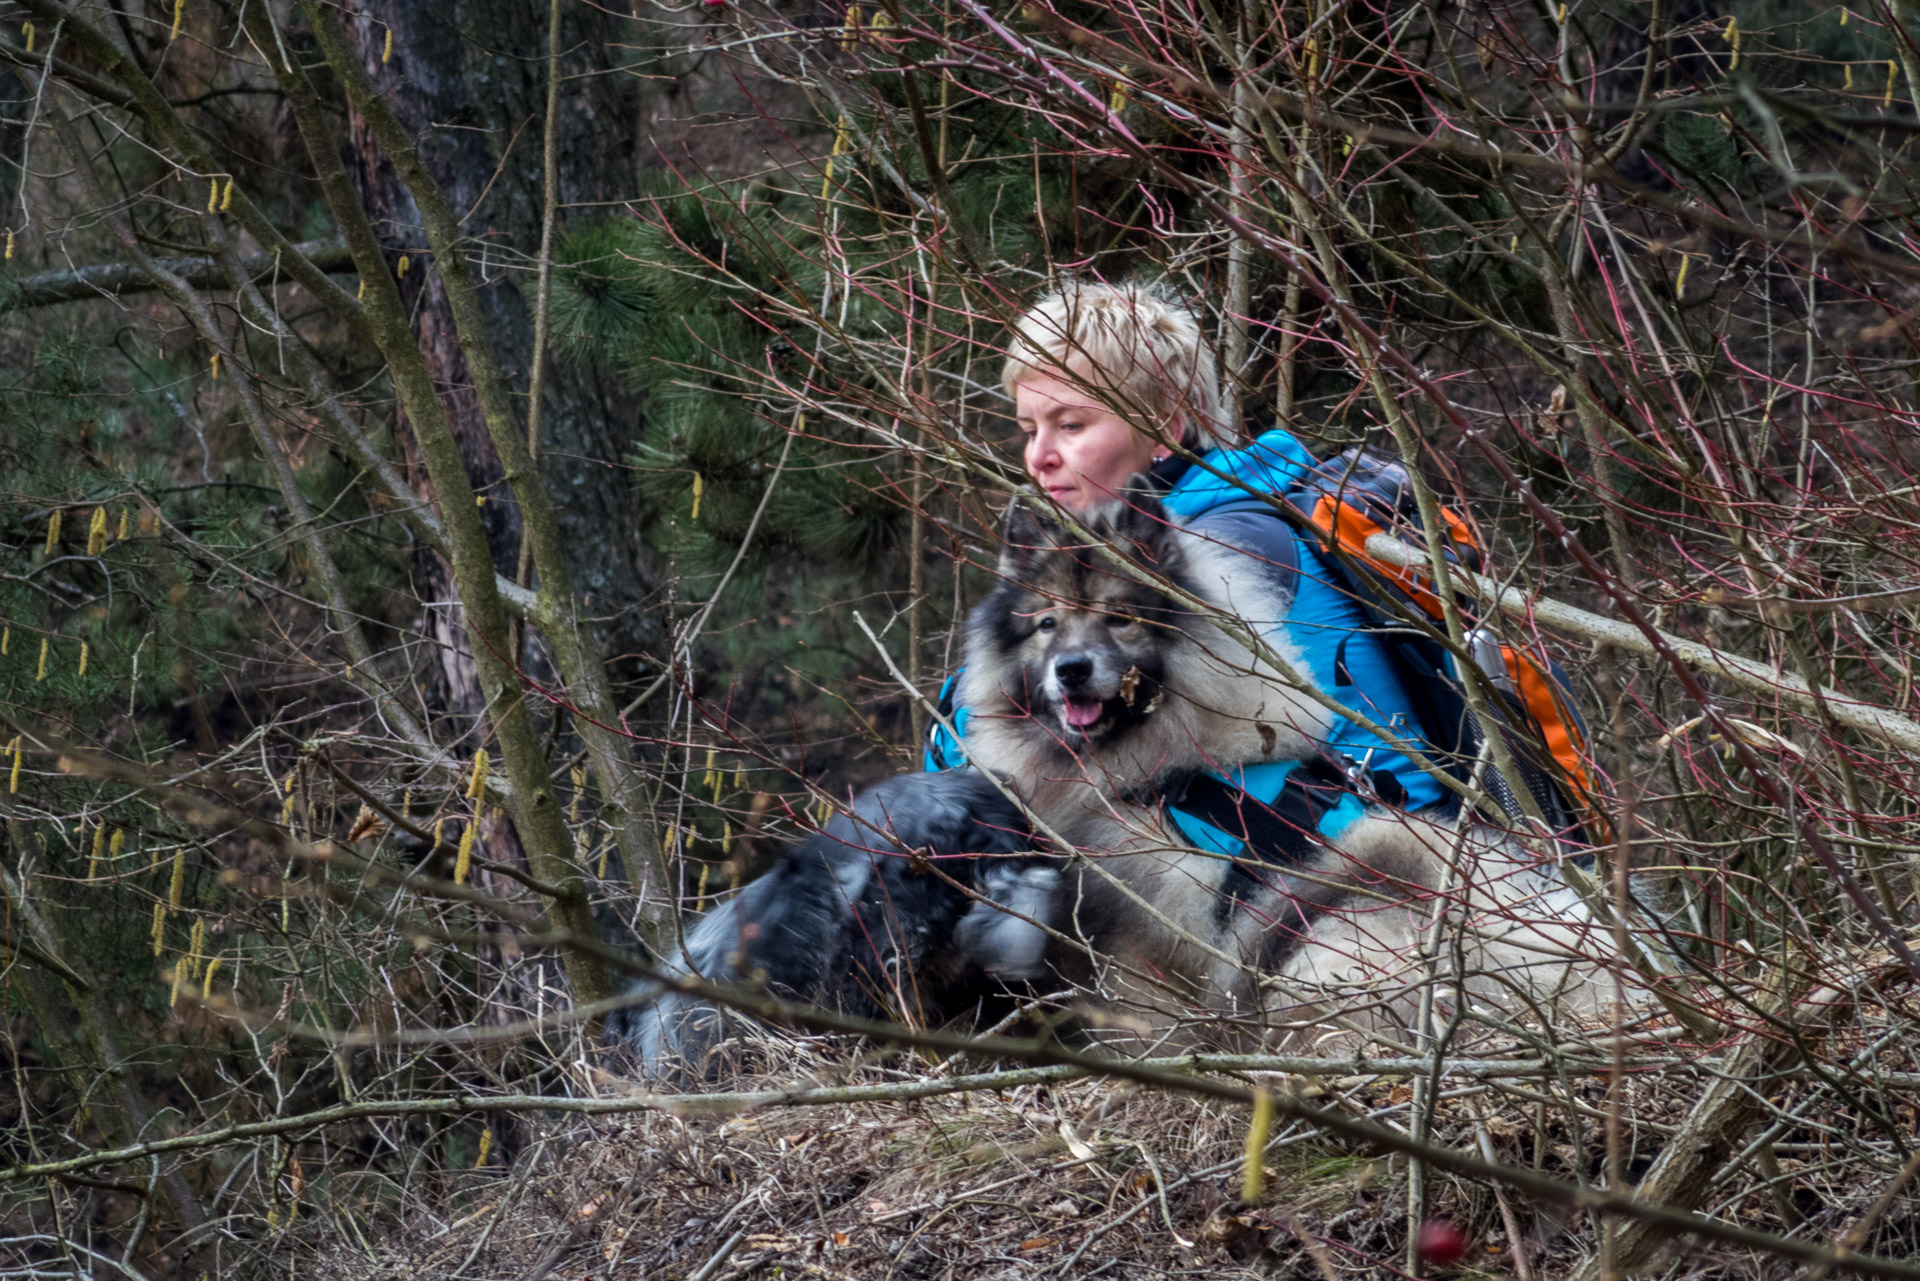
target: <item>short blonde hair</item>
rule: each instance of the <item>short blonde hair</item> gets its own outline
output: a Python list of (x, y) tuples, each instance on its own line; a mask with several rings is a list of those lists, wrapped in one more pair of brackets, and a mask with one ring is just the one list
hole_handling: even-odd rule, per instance
[(1204, 448), (1209, 437), (1223, 442), (1231, 436), (1221, 396), (1216, 360), (1195, 317), (1164, 284), (1135, 279), (1117, 284), (1072, 280), (1041, 299), (1015, 322), (1000, 380), (1010, 398), (1019, 382), (1035, 373), (1085, 382), (1092, 391), (1126, 417), (1147, 416), (1155, 428), (1178, 417), (1192, 424), (1198, 434), (1181, 429), (1175, 440)]

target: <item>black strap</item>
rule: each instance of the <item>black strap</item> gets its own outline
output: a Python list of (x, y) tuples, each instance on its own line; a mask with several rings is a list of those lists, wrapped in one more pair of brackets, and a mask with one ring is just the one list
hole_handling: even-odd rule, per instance
[(1265, 804), (1212, 774), (1195, 774), (1161, 790), (1165, 803), (1245, 843), (1244, 856), (1283, 866), (1306, 862), (1317, 843), (1320, 819), (1356, 788), (1345, 772), (1332, 760), (1320, 757), (1302, 763), (1290, 775), (1272, 804)]
[[(1238, 901), (1251, 901), (1263, 880), (1252, 865), (1254, 861), (1283, 869), (1308, 863), (1317, 844), (1319, 820), (1355, 788), (1344, 770), (1332, 760), (1322, 756), (1302, 763), (1290, 775), (1272, 804), (1263, 804), (1213, 774), (1196, 774), (1163, 791), (1166, 804), (1244, 842), (1242, 854), (1224, 873), (1215, 907), (1216, 923), (1225, 928)], [(1304, 938), (1311, 920), (1304, 904), (1296, 902), (1274, 924), (1283, 933)]]
[(1318, 818), (1327, 806), (1316, 807), (1307, 788), (1295, 786), (1296, 772), (1270, 806), (1250, 799), (1244, 792), (1211, 775), (1194, 776), (1179, 799), (1168, 797), (1168, 804), (1246, 844), (1244, 855), (1284, 866), (1303, 862), (1311, 849), (1308, 834), (1316, 830)]

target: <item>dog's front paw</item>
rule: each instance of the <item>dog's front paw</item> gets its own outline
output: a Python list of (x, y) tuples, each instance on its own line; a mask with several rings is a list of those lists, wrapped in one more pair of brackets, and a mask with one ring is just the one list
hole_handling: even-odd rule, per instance
[(982, 890), (991, 901), (975, 903), (957, 927), (958, 944), (967, 958), (986, 972), (1008, 979), (1035, 980), (1044, 972), (1046, 951), (1061, 883), (1060, 869), (1046, 864), (1011, 860), (993, 862), (981, 876)]

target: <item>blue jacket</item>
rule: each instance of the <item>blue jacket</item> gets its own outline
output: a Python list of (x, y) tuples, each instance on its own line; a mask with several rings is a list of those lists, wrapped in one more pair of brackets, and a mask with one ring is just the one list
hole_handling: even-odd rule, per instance
[[(1337, 588), (1313, 541), (1300, 535), (1258, 495), (1282, 495), (1314, 465), (1313, 457), (1288, 433), (1278, 429), (1265, 433), (1243, 450), (1212, 450), (1195, 465), (1173, 458), (1155, 468), (1155, 479), (1166, 488), (1160, 499), (1168, 512), (1198, 534), (1240, 547), (1266, 564), (1291, 600), (1284, 627), (1303, 655), (1313, 680), (1336, 700), (1360, 711), (1406, 738), (1421, 741), (1419, 722), (1393, 662), (1381, 641), (1364, 631), (1361, 606)], [(1389, 773), (1406, 792), (1405, 808), (1416, 811), (1449, 799), (1445, 787), (1401, 753), (1344, 717), (1335, 719), (1325, 745), (1374, 771)], [(1296, 763), (1284, 762), (1236, 771), (1229, 781), (1263, 804), (1274, 801)], [(1238, 855), (1240, 842), (1175, 810), (1173, 816), (1196, 843)], [(926, 751), (926, 769), (937, 770), (965, 763), (958, 745), (936, 727)], [(1321, 832), (1333, 837), (1361, 811), (1356, 803), (1332, 808), (1320, 821)], [(964, 738), (966, 709), (956, 707), (953, 721)]]
[[(1291, 434), (1277, 429), (1264, 434), (1243, 450), (1212, 450), (1199, 463), (1173, 468), (1171, 488), (1161, 499), (1168, 512), (1197, 532), (1240, 545), (1286, 576), (1288, 561), (1296, 567), (1285, 628), (1305, 659), (1315, 683), (1340, 703), (1355, 708), (1403, 737), (1421, 741), (1420, 724), (1390, 654), (1380, 640), (1364, 631), (1361, 605), (1334, 585), (1340, 579), (1328, 569), (1314, 540), (1300, 535), (1259, 496), (1285, 494), (1316, 462)], [(1449, 799), (1443, 785), (1377, 736), (1343, 717), (1334, 721), (1325, 745), (1374, 771), (1390, 773), (1406, 792), (1406, 809), (1417, 810)]]

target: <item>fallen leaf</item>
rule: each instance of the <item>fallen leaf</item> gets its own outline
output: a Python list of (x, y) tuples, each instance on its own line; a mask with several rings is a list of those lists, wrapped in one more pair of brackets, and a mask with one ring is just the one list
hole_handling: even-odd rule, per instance
[(1237, 1240), (1255, 1227), (1257, 1222), (1252, 1216), (1237, 1212), (1241, 1203), (1229, 1202), (1215, 1208), (1203, 1224), (1200, 1233), (1201, 1239), (1216, 1244), (1227, 1244)]
[(1033, 1237), (1022, 1242), (1020, 1248), (1022, 1252), (1032, 1252), (1052, 1246), (1055, 1242), (1053, 1238), (1041, 1237)]

